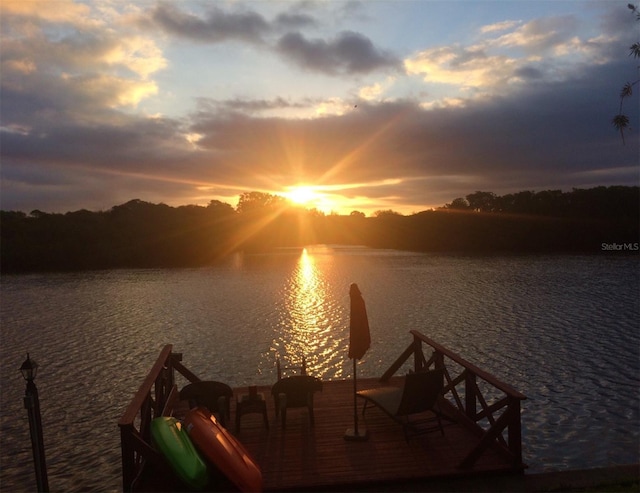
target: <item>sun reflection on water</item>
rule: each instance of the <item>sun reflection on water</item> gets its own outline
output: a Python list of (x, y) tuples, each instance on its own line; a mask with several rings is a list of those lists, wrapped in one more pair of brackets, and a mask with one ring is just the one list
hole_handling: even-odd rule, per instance
[(334, 377), (340, 376), (344, 349), (340, 335), (335, 329), (335, 301), (332, 297), (328, 279), (332, 266), (325, 264), (319, 265), (319, 258), (323, 257), (321, 253), (304, 248), (285, 288), (285, 309), (280, 323), (281, 329), (273, 343), (275, 351), (283, 358), (286, 365), (298, 366), (304, 357), (307, 362), (307, 367), (310, 374)]

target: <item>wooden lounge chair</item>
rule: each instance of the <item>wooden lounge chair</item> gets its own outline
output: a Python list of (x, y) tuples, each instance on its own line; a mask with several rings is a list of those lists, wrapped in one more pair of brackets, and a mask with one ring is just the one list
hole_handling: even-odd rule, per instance
[(312, 426), (314, 425), (313, 394), (317, 391), (322, 391), (322, 381), (318, 378), (307, 375), (293, 375), (295, 376), (285, 377), (277, 381), (272, 387), (271, 392), (274, 398), (276, 416), (281, 415), (282, 427), (286, 428), (286, 414), (288, 408), (298, 408), (307, 407), (309, 414), (310, 422)]
[[(407, 440), (411, 431), (413, 435), (424, 433), (439, 429), (444, 436), (440, 413), (437, 407), (437, 402), (443, 390), (443, 369), (432, 370), (406, 374), (404, 388), (390, 386), (358, 391), (357, 396), (365, 400), (362, 413), (363, 417), (368, 405), (372, 404), (378, 407), (393, 419), (402, 425)], [(410, 416), (429, 412), (429, 416), (411, 420)]]
[(227, 426), (230, 420), (230, 403), (233, 393), (231, 387), (221, 382), (213, 381), (202, 381), (189, 384), (180, 391), (180, 399), (189, 401), (190, 409), (199, 406), (204, 406), (218, 419), (223, 426)]

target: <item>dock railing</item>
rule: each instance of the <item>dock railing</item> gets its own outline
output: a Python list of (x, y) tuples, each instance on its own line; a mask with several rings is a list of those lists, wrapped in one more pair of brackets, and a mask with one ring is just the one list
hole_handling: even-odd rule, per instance
[[(443, 369), (445, 380), (442, 403), (443, 412), (475, 432), (478, 439), (469, 445), (469, 451), (457, 466), (464, 469), (472, 469), (477, 460), (490, 448), (500, 450), (509, 460), (513, 469), (523, 471), (526, 467), (522, 461), (521, 402), (527, 398), (515, 389), (419, 332), (410, 330), (414, 340), (379, 380), (387, 382), (413, 355), (413, 371), (421, 371), (432, 367)], [(182, 364), (182, 354), (172, 352), (172, 345), (166, 345), (118, 422), (121, 436), (123, 491), (132, 491), (146, 460), (155, 461), (159, 459), (158, 452), (152, 447), (150, 426), (153, 418), (170, 414), (180, 395), (175, 380), (176, 371), (190, 382), (197, 382), (201, 380)], [(430, 347), (432, 351), (428, 358), (425, 353)]]
[(121, 436), (123, 491), (132, 491), (136, 479), (141, 472), (144, 460), (153, 460), (157, 458), (158, 454), (151, 445), (151, 438), (150, 425), (153, 419), (168, 413), (178, 398), (178, 391), (175, 382), (175, 370), (192, 383), (201, 380), (181, 364), (182, 354), (172, 352), (172, 345), (166, 345), (162, 350), (151, 370), (123, 414), (118, 423)]
[[(460, 463), (459, 468), (470, 469), (489, 447), (497, 446), (510, 460), (514, 469), (526, 469), (522, 457), (521, 403), (527, 397), (515, 389), (419, 332), (412, 329), (413, 341), (409, 346), (384, 374), (380, 380), (387, 381), (413, 356), (414, 371), (426, 370), (431, 367), (444, 369), (445, 383), (443, 393), (443, 404), (454, 419), (474, 430), (478, 436), (478, 441), (472, 444), (469, 452)], [(433, 350), (428, 359), (424, 356), (425, 345)]]

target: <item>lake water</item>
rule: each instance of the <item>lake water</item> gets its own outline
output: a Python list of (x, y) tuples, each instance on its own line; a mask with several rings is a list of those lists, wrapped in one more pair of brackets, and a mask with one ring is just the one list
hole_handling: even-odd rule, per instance
[(345, 379), (351, 375), (347, 351), (350, 283), (357, 282), (367, 304), (373, 344), (358, 368), (359, 376), (379, 377), (412, 341), (408, 330), (417, 329), (527, 395), (522, 414), (524, 460), (533, 472), (636, 463), (640, 460), (640, 299), (638, 258), (607, 254), (588, 256), (463, 257), (353, 248), (319, 246), (264, 255), (238, 255), (218, 267), (172, 270), (123, 270), (79, 273), (3, 276), (1, 286), (1, 326), (0, 490), (5, 491), (33, 491), (35, 486), (26, 412), (23, 406), (24, 382), (18, 370), (28, 351), (41, 367), (36, 381), (40, 393), (49, 481), (52, 491), (116, 491), (122, 489), (118, 419), (164, 345), (170, 343), (184, 356), (183, 362), (202, 378), (220, 380), (235, 386), (272, 383), (275, 379), (275, 355), (306, 356), (311, 373), (326, 379)]

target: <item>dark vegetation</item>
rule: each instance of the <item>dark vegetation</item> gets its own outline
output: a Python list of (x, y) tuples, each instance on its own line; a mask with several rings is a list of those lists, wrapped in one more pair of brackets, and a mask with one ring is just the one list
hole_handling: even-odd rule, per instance
[(639, 234), (640, 188), (616, 186), (562, 191), (524, 192), (499, 196), (489, 192), (476, 192), (454, 201), (442, 208), (406, 216), (390, 211), (380, 211), (371, 218), (355, 211), (348, 216), (328, 215), (295, 207), (279, 196), (255, 192), (243, 194), (236, 208), (218, 201), (212, 201), (207, 207), (189, 206), (173, 207), (136, 200), (99, 212), (83, 210), (61, 214), (40, 212), (0, 211), (1, 269), (3, 273), (36, 271), (166, 267), (195, 267), (209, 265), (235, 251), (264, 251), (279, 247), (299, 247), (310, 244), (345, 244), (428, 252), (499, 254), (508, 253), (602, 253), (603, 243), (619, 245), (607, 252), (637, 253)]

